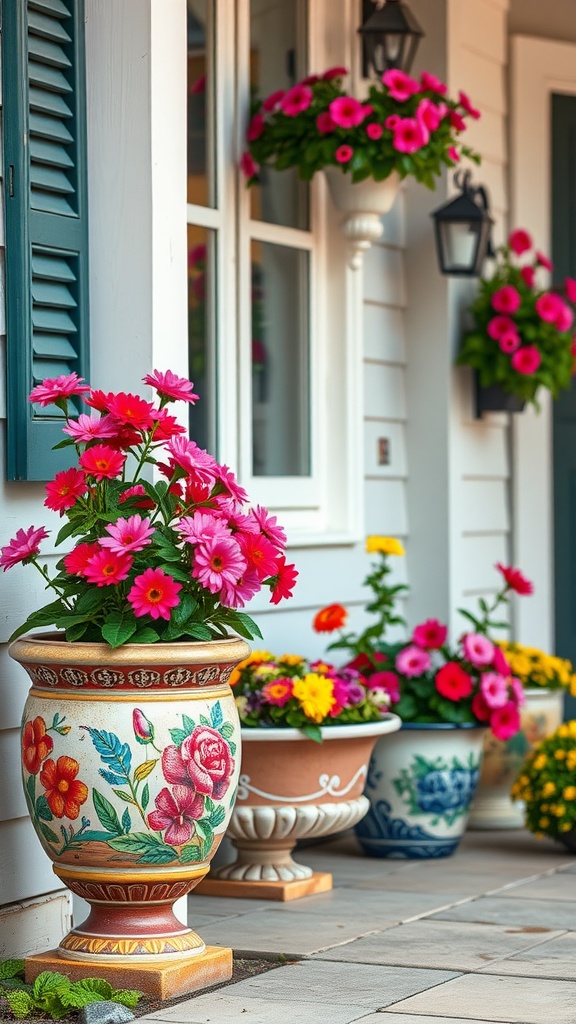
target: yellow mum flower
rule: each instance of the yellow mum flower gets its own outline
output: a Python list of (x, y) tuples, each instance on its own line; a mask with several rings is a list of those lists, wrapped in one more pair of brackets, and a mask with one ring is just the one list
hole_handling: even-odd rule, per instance
[(554, 782), (548, 780), (544, 785), (542, 789), (542, 796), (547, 797), (553, 795), (556, 791), (556, 786)]
[(257, 651), (253, 651), (244, 662), (240, 663), (239, 667), (254, 664), (260, 664), (264, 662), (274, 661), (274, 656), (271, 652), (264, 650), (259, 650)]
[(540, 818), (539, 822), (539, 826), (544, 829), (548, 827), (550, 824), (550, 820), (549, 818), (544, 816), (544, 817)]
[(305, 715), (317, 723), (321, 722), (329, 713), (335, 702), (333, 694), (333, 684), (329, 679), (316, 673), (308, 673), (301, 679), (295, 679), (293, 687), (293, 696), (297, 698)]
[(557, 731), (557, 735), (562, 738), (568, 738), (570, 735), (570, 731), (567, 725), (561, 725)]
[(571, 785), (564, 788), (562, 795), (564, 799), (568, 801), (572, 801), (576, 799), (576, 786)]
[(572, 822), (564, 822), (559, 824), (559, 830), (562, 832), (566, 832), (570, 831), (573, 827), (573, 826)]
[(400, 541), (395, 538), (379, 536), (380, 535), (371, 535), (366, 538), (366, 552), (370, 554), (381, 552), (390, 555), (404, 555), (405, 551), (403, 546)]
[(566, 812), (566, 808), (564, 804), (560, 804), (554, 806), (553, 812), (556, 817), (563, 817)]
[(570, 750), (566, 753), (566, 765), (569, 771), (573, 771), (576, 770), (576, 751)]
[(565, 759), (566, 757), (566, 751), (562, 749), (557, 749), (554, 753), (554, 755), (555, 759), (561, 761)]
[(533, 763), (533, 766), (536, 771), (539, 771), (545, 767), (547, 763), (547, 758), (545, 754), (541, 753), (536, 758)]
[(290, 654), (284, 654), (277, 660), (282, 664), (290, 666), (294, 666), (302, 663), (305, 660), (302, 656)]

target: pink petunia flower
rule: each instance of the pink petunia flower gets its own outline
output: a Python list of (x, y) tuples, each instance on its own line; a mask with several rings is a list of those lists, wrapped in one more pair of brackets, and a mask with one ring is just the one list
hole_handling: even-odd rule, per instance
[(571, 329), (574, 319), (574, 312), (563, 302), (555, 323), (556, 328), (560, 332), (565, 332)]
[(540, 251), (536, 251), (535, 256), (536, 260), (538, 264), (546, 269), (550, 272), (553, 272), (553, 265), (550, 259), (544, 254)]
[(421, 91), (421, 84), (399, 69), (388, 69), (382, 76), (382, 82), (387, 87), (390, 97), (400, 102), (404, 102), (414, 95)]
[(385, 128), (394, 131), (400, 123), (402, 119), (400, 115), (396, 114), (392, 114), (387, 117), (385, 121)]
[(74, 467), (57, 473), (53, 481), (46, 484), (46, 498), (43, 504), (48, 508), (63, 514), (65, 510), (74, 506), (78, 498), (84, 495), (88, 491), (85, 475)]
[(333, 121), (338, 127), (349, 128), (359, 125), (365, 119), (366, 113), (362, 104), (353, 97), (347, 96), (342, 96), (335, 99), (329, 104), (328, 111)]
[(325, 81), (329, 81), (341, 77), (345, 77), (348, 73), (348, 69), (343, 66), (334, 66), (325, 71), (321, 78)]
[(331, 116), (327, 111), (323, 111), (318, 116), (316, 120), (316, 127), (321, 134), (328, 134), (334, 131), (336, 126)]
[(505, 677), (495, 672), (488, 672), (482, 674), (480, 681), (480, 691), (488, 707), (492, 709), (504, 706), (508, 700), (508, 683)]
[(415, 152), (429, 142), (429, 132), (421, 123), (414, 118), (402, 118), (399, 123), (395, 128), (392, 142), (393, 146), (398, 152), (407, 153), (407, 154)]
[(32, 526), (27, 529), (19, 529), (15, 537), (11, 539), (9, 543), (0, 549), (0, 566), (5, 571), (19, 563), (23, 563), (39, 554), (41, 541), (50, 536), (44, 527), (36, 528)]
[(297, 84), (285, 93), (280, 102), (280, 108), (285, 115), (290, 117), (294, 117), (308, 109), (312, 101), (313, 94), (311, 89), (307, 85), (301, 84)]
[(195, 403), (199, 396), (193, 393), (193, 383), (186, 378), (180, 377), (170, 370), (164, 371), (154, 370), (152, 373), (148, 374), (143, 378), (143, 382), (150, 385), (157, 391), (161, 398)]
[(447, 85), (434, 75), (425, 71), (421, 73), (420, 80), (422, 89), (435, 92), (444, 95), (447, 93)]
[(520, 716), (517, 705), (514, 701), (508, 701), (505, 705), (494, 710), (490, 717), (490, 727), (496, 738), (505, 741), (509, 739), (519, 731), (520, 725)]
[(149, 827), (155, 831), (165, 831), (164, 842), (173, 846), (182, 846), (189, 842), (196, 830), (195, 823), (204, 814), (204, 797), (196, 791), (192, 785), (177, 785), (172, 788), (172, 792), (166, 787), (161, 790), (155, 798), (156, 810), (148, 813), (147, 820)]
[(500, 336), (498, 344), (502, 352), (506, 354), (513, 354), (520, 346), (521, 340), (515, 329), (504, 333)]
[(521, 303), (521, 297), (516, 288), (511, 285), (505, 285), (499, 289), (492, 295), (491, 302), (492, 307), (496, 312), (506, 314), (512, 314), (517, 311)]
[(469, 633), (464, 636), (463, 641), (463, 648), (466, 659), (472, 663), (475, 667), (481, 667), (489, 665), (492, 661), (494, 656), (494, 644), (481, 634)]
[(532, 345), (520, 347), (512, 356), (511, 359), (511, 364), (514, 370), (520, 374), (529, 376), (536, 372), (541, 363), (541, 355), (538, 349)]
[(490, 337), (495, 340), (500, 340), (503, 334), (505, 334), (511, 331), (516, 331), (516, 326), (513, 320), (507, 316), (500, 315), (492, 318), (487, 325), (487, 332)]
[(560, 297), (555, 292), (546, 292), (537, 298), (535, 305), (536, 310), (541, 319), (545, 322), (555, 324), (558, 319), (561, 315), (563, 303)]
[(417, 107), (415, 115), (417, 120), (428, 130), (432, 132), (438, 128), (442, 120), (440, 108), (428, 98), (423, 98)]
[(262, 103), (262, 109), (266, 112), (274, 112), (278, 107), (280, 102), (285, 94), (285, 90), (279, 89), (270, 94)]
[(260, 169), (260, 167), (254, 159), (249, 151), (245, 151), (242, 155), (239, 162), (240, 169), (246, 178), (250, 179), (257, 175)]
[(459, 93), (459, 105), (474, 119), (479, 119), (481, 116), (481, 112), (473, 106), (468, 95), (464, 91), (460, 90)]
[(571, 302), (576, 304), (576, 279), (570, 278), (566, 278), (564, 286), (567, 298)]
[(400, 652), (397, 656), (395, 662), (396, 669), (402, 674), (409, 678), (423, 675), (431, 667), (431, 657), (427, 652), (414, 645), (410, 645)]
[(101, 538), (99, 542), (101, 547), (108, 548), (111, 552), (119, 554), (131, 551), (136, 552), (143, 550), (151, 542), (151, 538), (154, 533), (154, 528), (150, 523), (150, 519), (135, 514), (127, 518), (119, 518), (115, 523), (106, 525), (106, 531), (111, 536)]
[(334, 155), (337, 162), (342, 164), (347, 163), (352, 159), (354, 152), (353, 148), (347, 144), (343, 144), (337, 148)]
[(114, 478), (121, 473), (127, 456), (106, 445), (94, 445), (93, 447), (86, 449), (80, 457), (79, 462), (86, 473), (97, 481)]
[(77, 420), (70, 420), (67, 426), (63, 428), (63, 432), (72, 437), (76, 443), (88, 443), (96, 439), (114, 437), (117, 433), (118, 427), (114, 423), (111, 417), (107, 415), (97, 418), (92, 417), (86, 414), (80, 414)]
[(129, 554), (119, 554), (115, 552), (110, 552), (100, 547), (100, 550), (89, 559), (82, 574), (88, 581), (95, 584), (99, 587), (114, 585), (126, 579), (132, 567), (133, 559)]
[(467, 127), (466, 122), (462, 116), (457, 111), (452, 109), (450, 112), (449, 118), (451, 127), (458, 132), (464, 131)]
[(508, 244), (511, 249), (516, 255), (520, 255), (532, 248), (533, 242), (529, 233), (523, 229), (516, 229), (510, 233), (508, 240)]
[(412, 639), (413, 643), (422, 648), (430, 650), (435, 650), (441, 648), (446, 641), (447, 635), (447, 627), (435, 619), (429, 619), (422, 623), (416, 626), (413, 632)]
[(365, 131), (367, 135), (371, 140), (375, 141), (379, 140), (382, 136), (384, 130), (381, 124), (375, 122), (371, 122), (366, 125)]
[(248, 141), (255, 141), (263, 134), (265, 127), (265, 123), (264, 116), (260, 113), (256, 113), (251, 120), (247, 130), (247, 137)]
[(460, 161), (460, 155), (458, 151), (454, 146), (450, 146), (447, 151), (450, 159), (456, 163)]
[(235, 538), (218, 536), (198, 544), (195, 550), (192, 574), (201, 584), (212, 593), (218, 593), (222, 588), (223, 582), (234, 583), (246, 572), (247, 562)]
[(277, 579), (271, 594), (270, 602), (276, 605), (283, 599), (287, 599), (291, 596), (297, 580), (298, 574), (294, 564), (287, 564), (284, 555), (278, 557), (275, 575)]
[(59, 400), (67, 399), (73, 395), (81, 395), (90, 391), (90, 387), (82, 383), (83, 379), (74, 372), (68, 375), (62, 375), (53, 379), (45, 379), (33, 389), (29, 396), (29, 401), (36, 403), (44, 407)]
[(522, 278), (524, 282), (528, 288), (533, 289), (535, 285), (535, 271), (534, 267), (530, 266), (526, 266), (521, 268), (520, 273)]
[(157, 568), (148, 568), (141, 575), (136, 577), (127, 598), (132, 607), (136, 617), (149, 615), (154, 619), (162, 618), (166, 620), (170, 619), (172, 609), (180, 603), (179, 592), (183, 587), (169, 575)]

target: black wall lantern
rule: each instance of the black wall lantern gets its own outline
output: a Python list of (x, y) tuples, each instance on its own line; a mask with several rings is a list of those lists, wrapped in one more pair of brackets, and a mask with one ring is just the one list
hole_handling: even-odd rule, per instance
[(363, 77), (380, 76), (387, 70), (397, 68), (409, 73), (420, 39), (425, 34), (404, 0), (387, 0), (383, 3), (378, 0), (362, 0), (363, 22), (358, 31), (363, 39)]
[(456, 197), (431, 213), (434, 223), (437, 254), (440, 271), (445, 275), (474, 277), (480, 275), (485, 257), (494, 255), (491, 243), (491, 231), (494, 222), (490, 215), (488, 196), (483, 186), (472, 186), (470, 171), (459, 172), (454, 175), (454, 182), (461, 191)]

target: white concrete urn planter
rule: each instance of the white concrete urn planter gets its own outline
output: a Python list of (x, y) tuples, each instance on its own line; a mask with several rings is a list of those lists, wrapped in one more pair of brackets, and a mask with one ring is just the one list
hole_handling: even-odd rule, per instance
[(499, 829), (520, 828), (524, 827), (524, 806), (521, 801), (511, 802), (510, 790), (525, 757), (539, 741), (554, 732), (563, 720), (564, 691), (560, 689), (552, 690), (541, 687), (525, 688), (526, 704), (520, 709), (521, 719), (521, 730), (508, 741), (499, 741), (489, 731), (485, 737), (482, 770), (468, 826), (475, 829)]
[(236, 802), (227, 833), (237, 851), (237, 861), (213, 871), (211, 878), (251, 882), (289, 882), (312, 877), (312, 869), (293, 861), (292, 851), (298, 839), (320, 837), (354, 826), (368, 810), (368, 801), (362, 793), (371, 751), (376, 738), (386, 743), (386, 735), (400, 729), (401, 722), (397, 715), (388, 714), (383, 720), (369, 723), (322, 727), (322, 744), (310, 740), (296, 728), (242, 728), (243, 755)]
[(369, 179), (354, 183), (349, 175), (338, 168), (329, 166), (324, 169), (332, 200), (337, 209), (346, 215), (341, 224), (341, 230), (351, 244), (351, 254), (349, 262), (352, 269), (357, 269), (361, 267), (364, 252), (382, 236), (384, 228), (380, 217), (390, 211), (400, 187), (400, 178), (397, 172), (393, 172), (389, 177), (381, 181)]

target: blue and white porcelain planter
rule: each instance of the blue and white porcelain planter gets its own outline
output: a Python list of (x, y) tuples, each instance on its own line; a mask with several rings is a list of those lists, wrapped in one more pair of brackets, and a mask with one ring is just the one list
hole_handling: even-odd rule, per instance
[(368, 813), (355, 828), (356, 835), (364, 851), (375, 858), (418, 859), (445, 857), (454, 852), (465, 830), (479, 777), (485, 728), (471, 725), (405, 723), (399, 732), (376, 744), (373, 751), (364, 792), (371, 804)]

